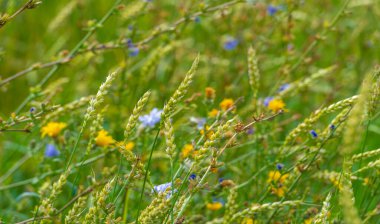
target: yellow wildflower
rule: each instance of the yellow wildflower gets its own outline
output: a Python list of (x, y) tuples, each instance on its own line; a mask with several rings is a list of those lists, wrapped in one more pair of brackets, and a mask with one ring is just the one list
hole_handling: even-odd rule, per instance
[(284, 197), (285, 193), (285, 189), (286, 191), (285, 187), (277, 187), (279, 188), (272, 187), (271, 189), (272, 193), (278, 196), (279, 197)]
[(109, 146), (110, 145), (114, 143), (115, 141), (112, 137), (108, 135), (108, 132), (104, 130), (100, 130), (98, 133), (97, 137), (95, 139), (96, 145), (103, 147)]
[(205, 95), (207, 99), (214, 99), (215, 97), (215, 89), (211, 87), (206, 87), (205, 90)]
[(312, 224), (313, 218), (309, 218), (304, 220), (304, 224)]
[(129, 142), (125, 145), (125, 149), (129, 151), (132, 151), (135, 145), (135, 143), (131, 141)]
[(223, 206), (224, 205), (220, 202), (214, 202), (212, 203), (208, 203), (207, 205), (207, 209), (214, 211), (221, 209)]
[(41, 128), (41, 136), (43, 137), (47, 135), (50, 137), (56, 137), (61, 131), (63, 129), (67, 126), (67, 124), (62, 122), (49, 122), (48, 124)]
[(331, 182), (332, 182), (334, 186), (338, 188), (340, 190), (342, 190), (342, 183), (340, 183), (340, 181), (334, 176), (332, 176), (329, 178)]
[(208, 114), (209, 117), (212, 118), (217, 116), (219, 112), (220, 111), (216, 109), (212, 109)]
[[(200, 130), (200, 134), (203, 135), (207, 135), (206, 136), (206, 138), (210, 138), (211, 136), (214, 132), (211, 130), (210, 131), (210, 127), (208, 126), (206, 126), (204, 131), (204, 129)], [(205, 130), (207, 130), (206, 131), (206, 134), (205, 134)]]
[(247, 218), (247, 217), (243, 219), (241, 223), (242, 224), (254, 224), (254, 222), (252, 218)]
[(363, 184), (363, 185), (368, 186), (370, 185), (370, 180), (367, 176), (365, 179), (364, 177)]
[(229, 98), (225, 99), (220, 103), (220, 108), (224, 111), (225, 111), (231, 108), (234, 104), (234, 103), (233, 99)]
[(268, 104), (268, 108), (274, 112), (279, 112), (280, 110), (284, 110), (286, 105), (285, 104), (281, 99), (275, 99), (271, 100)]
[(193, 152), (194, 148), (192, 144), (186, 144), (182, 149), (182, 155), (181, 153), (182, 158), (186, 158), (191, 154), (189, 153)]
[(290, 174), (286, 174), (282, 175), (279, 171), (270, 171), (269, 173), (267, 182), (270, 183), (268, 182), (273, 182), (278, 183), (276, 182), (283, 183), (284, 183), (288, 177), (289, 175)]

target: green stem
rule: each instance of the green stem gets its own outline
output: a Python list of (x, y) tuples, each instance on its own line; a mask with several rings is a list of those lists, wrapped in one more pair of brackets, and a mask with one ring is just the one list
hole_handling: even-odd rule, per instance
[(136, 224), (138, 224), (138, 220), (140, 213), (141, 206), (143, 197), (146, 184), (149, 172), (152, 156), (154, 150), (158, 137), (160, 130), (160, 128), (158, 128), (153, 144), (151, 149), (149, 158), (145, 174), (143, 185), (141, 192), (140, 199), (138, 205), (137, 213), (136, 218)]

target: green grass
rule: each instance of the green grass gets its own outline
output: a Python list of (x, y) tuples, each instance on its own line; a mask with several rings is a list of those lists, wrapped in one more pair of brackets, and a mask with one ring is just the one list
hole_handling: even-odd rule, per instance
[[(194, 1), (155, 0), (151, 1), (91, 1), (87, 0), (53, 1), (42, 0), (35, 8), (18, 11), (28, 0), (0, 1), (0, 34), (0, 222), (74, 222), (67, 215), (77, 215), (75, 221), (93, 223), (117, 222), (162, 223), (244, 223), (249, 218), (258, 223), (307, 223), (320, 213), (325, 198), (331, 193), (330, 205), (326, 219), (336, 223), (356, 223), (358, 217), (365, 223), (377, 223), (379, 197), (379, 154), (353, 162), (352, 156), (380, 148), (379, 91), (379, 29), (380, 4), (376, 0), (266, 1)], [(160, 121), (152, 127), (143, 126), (141, 121), (131, 120), (136, 127), (127, 137), (124, 132), (130, 116), (137, 118), (150, 113), (153, 108), (163, 109), (174, 106), (165, 112), (164, 118), (170, 117), (173, 133)], [(320, 117), (292, 136), (293, 130), (321, 109), (358, 94), (359, 98)], [(110, 73), (115, 71), (116, 77), (89, 118), (90, 97), (95, 95)], [(199, 63), (190, 85), (179, 88), (184, 97), (173, 96), (199, 53)], [(53, 137), (41, 135), (41, 130), (50, 122), (62, 122), (68, 125)], [(275, 96), (286, 104), (283, 112), (274, 111), (264, 105), (265, 97)], [(96, 134), (104, 128), (115, 143), (102, 147)], [(251, 46), (256, 52), (257, 70), (248, 72), (248, 50)], [(280, 172), (284, 180), (268, 182), (270, 172), (276, 171), (277, 164), (284, 164)], [(182, 153), (185, 144), (192, 144), (198, 154), (184, 159)], [(152, 187), (171, 182), (175, 187), (161, 194)], [(48, 143), (61, 152), (58, 156), (46, 157), (45, 152)], [(233, 99), (234, 107), (224, 112), (220, 104), (225, 99)], [(134, 147), (130, 152), (116, 143), (133, 141)], [(134, 109), (138, 101), (147, 91), (151, 91), (149, 99)], [(237, 46), (229, 50), (224, 47), (228, 40), (237, 40)], [(203, 130), (198, 129), (193, 118), (204, 118)], [(207, 98), (205, 87), (213, 87), (216, 96)], [(209, 209), (212, 202), (222, 202), (222, 208), (215, 210)], [(87, 97), (79, 105), (66, 106), (82, 97)], [(221, 111), (215, 118), (208, 115), (213, 108)], [(75, 204), (80, 196), (87, 197), (78, 208)], [(286, 92), (278, 92), (283, 84), (291, 84)], [(257, 76), (258, 82), (251, 85), (249, 75)], [(334, 129), (329, 130), (329, 125), (339, 115)], [(165, 149), (172, 145), (175, 152), (171, 156)], [(326, 68), (331, 69), (318, 77), (314, 75)], [(277, 10), (272, 16), (268, 10), (272, 5)], [(65, 181), (62, 175), (66, 169), (69, 173)], [(318, 137), (309, 134), (314, 129)], [(131, 55), (137, 48), (139, 54)], [(228, 120), (233, 123), (223, 127)], [(252, 127), (253, 134), (246, 133)], [(174, 138), (174, 147), (169, 139)]]

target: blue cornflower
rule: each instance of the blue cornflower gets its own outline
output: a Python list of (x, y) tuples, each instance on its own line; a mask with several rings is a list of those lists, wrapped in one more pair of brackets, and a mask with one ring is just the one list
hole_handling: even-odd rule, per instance
[(133, 57), (138, 55), (139, 53), (139, 48), (134, 45), (131, 39), (127, 39), (127, 42), (126, 42), (129, 52), (129, 56)]
[(55, 157), (60, 155), (60, 153), (53, 144), (47, 144), (46, 146), (45, 153), (45, 157)]
[[(168, 190), (167, 189), (172, 187), (172, 185), (169, 181), (169, 183), (167, 183), (159, 185), (153, 187), (155, 192), (159, 194), (160, 193), (164, 193)], [(169, 199), (172, 195), (172, 190), (171, 190), (167, 193), (166, 198), (167, 199)], [(176, 192), (176, 190), (173, 191)]]
[(149, 114), (145, 115), (139, 117), (139, 121), (141, 122), (144, 127), (153, 127), (160, 121), (161, 117), (162, 110), (160, 110), (156, 108), (154, 108)]
[(202, 118), (190, 117), (190, 121), (194, 123), (196, 123), (198, 131), (199, 130), (200, 130), (204, 129), (206, 122), (206, 118)]
[(267, 8), (267, 11), (270, 16), (272, 16), (280, 9), (278, 7), (271, 5), (270, 4)]
[(225, 41), (224, 45), (224, 49), (230, 51), (230, 50), (234, 50), (237, 47), (238, 43), (239, 43), (237, 39), (230, 38), (231, 39), (227, 39), (229, 40)]
[(189, 177), (190, 180), (195, 180), (196, 176), (197, 175), (193, 173), (193, 175), (192, 173)]
[(331, 130), (334, 130), (336, 128), (334, 124), (331, 124), (330, 127)]
[(315, 130), (311, 130), (310, 133), (313, 138), (317, 138), (318, 136), (317, 132)]
[(195, 23), (200, 23), (201, 22), (201, 18), (198, 16), (197, 15), (194, 19)]
[(285, 165), (281, 163), (277, 163), (279, 164), (276, 164), (276, 168), (279, 170), (282, 170), (284, 166)]
[(278, 93), (279, 92), (281, 92), (289, 88), (290, 86), (291, 85), (287, 83), (282, 85), (279, 87)]
[(155, 192), (160, 193), (164, 193), (170, 186), (171, 188), (171, 183), (169, 183), (171, 182), (159, 185), (153, 187)]
[(129, 48), (134, 46), (131, 39), (129, 38), (128, 38), (126, 43), (128, 47)]
[(253, 134), (255, 130), (253, 129), (255, 128), (250, 127), (250, 128), (246, 130), (246, 134), (251, 135)]
[(130, 47), (129, 50), (129, 56), (133, 57), (138, 55), (139, 53), (139, 48), (137, 47)]
[(268, 107), (270, 101), (274, 99), (273, 97), (266, 97), (264, 100), (264, 106)]

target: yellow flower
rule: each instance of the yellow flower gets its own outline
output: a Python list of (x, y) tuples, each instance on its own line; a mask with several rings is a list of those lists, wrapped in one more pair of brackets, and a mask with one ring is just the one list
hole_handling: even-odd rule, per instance
[(285, 106), (286, 106), (284, 102), (280, 99), (275, 99), (271, 100), (268, 104), (268, 108), (274, 112), (279, 112), (280, 110), (284, 110)]
[(50, 137), (56, 137), (61, 131), (63, 129), (67, 126), (67, 124), (62, 122), (49, 122), (48, 124), (41, 128), (41, 133), (42, 137), (46, 136), (47, 135)]
[(313, 218), (309, 218), (304, 220), (304, 224), (312, 224)]
[(219, 112), (220, 111), (216, 109), (212, 109), (208, 114), (209, 117), (212, 118), (217, 116)]
[(115, 141), (112, 137), (108, 135), (108, 132), (104, 130), (100, 130), (98, 133), (97, 137), (95, 139), (96, 145), (103, 147), (109, 146), (110, 145), (114, 143)]
[(365, 179), (364, 177), (363, 184), (363, 185), (368, 186), (370, 185), (370, 180), (367, 176)]
[[(210, 131), (210, 127), (208, 126), (205, 127), (206, 131), (206, 138), (210, 138), (214, 133), (211, 129)], [(205, 135), (205, 131), (203, 128), (201, 131), (200, 129), (200, 134), (203, 135)]]
[(221, 209), (223, 206), (224, 205), (220, 202), (214, 202), (212, 203), (208, 203), (207, 205), (207, 209), (214, 211)]
[(242, 224), (254, 224), (254, 222), (252, 218), (247, 218), (247, 217), (243, 219), (241, 223)]
[(286, 191), (285, 187), (280, 187), (276, 188), (272, 187), (271, 189), (272, 193), (278, 196), (279, 197), (283, 197), (285, 194), (285, 189)]
[(225, 111), (231, 108), (234, 104), (234, 103), (233, 99), (229, 98), (225, 99), (220, 103), (220, 108), (224, 111)]
[(340, 183), (340, 182), (336, 177), (332, 176), (329, 178), (331, 182), (332, 182), (335, 187), (336, 187), (340, 190), (342, 190), (342, 183)]
[(182, 149), (182, 155), (181, 153), (182, 158), (186, 158), (191, 154), (189, 153), (193, 152), (194, 148), (192, 144), (186, 144)]
[(273, 182), (278, 183), (276, 182), (283, 183), (284, 183), (288, 177), (290, 175), (288, 174), (280, 175), (282, 174), (278, 171), (270, 171), (269, 173), (267, 182), (270, 183), (268, 182)]
[(135, 143), (131, 141), (129, 142), (125, 145), (125, 149), (129, 151), (132, 151), (135, 145)]
[(205, 95), (207, 99), (214, 99), (215, 97), (215, 89), (211, 87), (206, 87), (205, 90)]

